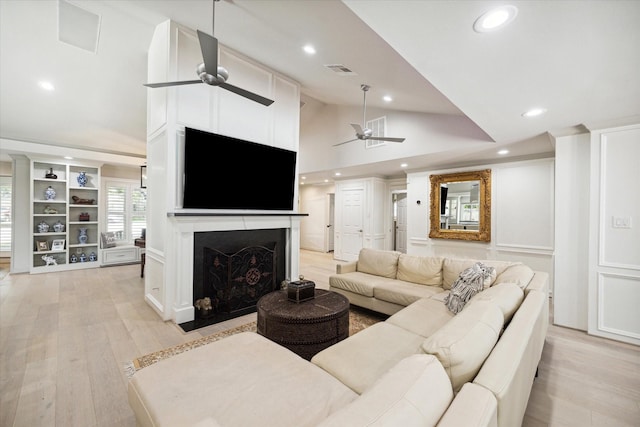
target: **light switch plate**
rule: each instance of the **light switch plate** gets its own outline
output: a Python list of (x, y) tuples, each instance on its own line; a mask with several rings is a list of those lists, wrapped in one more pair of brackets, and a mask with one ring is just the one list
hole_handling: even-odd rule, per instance
[(622, 228), (629, 229), (631, 228), (632, 218), (630, 217), (618, 217), (614, 216), (613, 219), (613, 225), (612, 223), (613, 228)]

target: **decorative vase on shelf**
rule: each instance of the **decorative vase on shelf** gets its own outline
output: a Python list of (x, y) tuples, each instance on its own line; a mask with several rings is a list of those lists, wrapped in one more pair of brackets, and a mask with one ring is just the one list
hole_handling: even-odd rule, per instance
[(53, 173), (53, 168), (50, 168), (48, 172), (45, 175), (46, 178), (49, 179), (57, 179), (57, 175)]
[(58, 220), (53, 226), (54, 231), (58, 233), (63, 232), (64, 232), (65, 228), (65, 226), (62, 222)]
[(83, 172), (79, 172), (77, 179), (78, 185), (81, 187), (85, 187), (85, 184), (86, 186), (88, 180), (86, 174), (86, 172), (82, 171)]
[(55, 199), (56, 195), (56, 191), (50, 186), (48, 186), (44, 193), (46, 201), (47, 200), (51, 200)]
[(72, 263), (76, 263), (78, 262), (78, 258), (76, 254), (74, 253), (72, 254), (71, 254), (70, 258), (70, 262)]
[(38, 233), (45, 233), (49, 231), (49, 225), (43, 221), (37, 225)]
[(79, 259), (80, 262), (86, 262), (87, 258), (84, 252), (80, 254)]
[(89, 256), (89, 261), (93, 261), (91, 262), (97, 261), (97, 256), (95, 252), (91, 252)]
[(78, 242), (81, 244), (86, 244), (88, 239), (87, 230), (87, 228), (80, 228), (79, 231), (78, 238)]

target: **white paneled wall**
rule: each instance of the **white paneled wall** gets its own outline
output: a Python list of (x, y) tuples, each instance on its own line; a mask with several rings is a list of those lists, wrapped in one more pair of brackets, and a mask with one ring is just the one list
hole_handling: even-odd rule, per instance
[(640, 317), (638, 310), (640, 303), (640, 193), (637, 189), (640, 179), (640, 125), (591, 132), (590, 220), (589, 281), (589, 296), (588, 333), (640, 345)]
[[(523, 262), (536, 270), (550, 273), (550, 285), (553, 290), (554, 266), (554, 159), (549, 159), (536, 160), (488, 165), (481, 165), (477, 167), (408, 173), (408, 253), (418, 255), (432, 255), (465, 258), (511, 260)], [(473, 242), (428, 238), (429, 219), (430, 175), (477, 170), (492, 169), (492, 207), (491, 242)]]
[(640, 125), (600, 130), (578, 135), (563, 136), (556, 138), (556, 259), (556, 281), (554, 293), (554, 323), (586, 331), (592, 334), (640, 345), (640, 316), (637, 311), (640, 303), (640, 195), (636, 188), (640, 182)]
[[(231, 216), (224, 220), (198, 217), (178, 220), (171, 215), (182, 208), (184, 128), (190, 127), (298, 152), (299, 142), (299, 84), (225, 47), (220, 45), (219, 63), (229, 71), (229, 83), (274, 100), (274, 104), (267, 107), (220, 88), (201, 83), (148, 90), (147, 143), (148, 203), (145, 287), (145, 298), (165, 320), (172, 319), (178, 323), (193, 320), (192, 291), (192, 235), (195, 230), (204, 231), (262, 228), (288, 228), (288, 278), (297, 276), (299, 239), (297, 218), (273, 218), (269, 221)], [(171, 21), (166, 21), (156, 27), (148, 55), (148, 81), (156, 82), (198, 79), (195, 70), (202, 59), (196, 32)], [(224, 156), (215, 147), (211, 147), (211, 156)], [(237, 168), (242, 168), (241, 158)]]

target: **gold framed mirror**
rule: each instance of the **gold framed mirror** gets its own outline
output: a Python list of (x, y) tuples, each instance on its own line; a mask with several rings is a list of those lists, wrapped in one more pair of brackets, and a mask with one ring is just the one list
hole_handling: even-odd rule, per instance
[(430, 176), (431, 185), (430, 206), (430, 238), (455, 239), (460, 240), (489, 242), (491, 238), (491, 169), (478, 171), (464, 172)]

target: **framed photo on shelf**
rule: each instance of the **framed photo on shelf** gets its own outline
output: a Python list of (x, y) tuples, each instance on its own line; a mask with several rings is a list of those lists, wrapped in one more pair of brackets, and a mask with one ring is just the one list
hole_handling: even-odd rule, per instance
[(49, 250), (47, 241), (37, 241), (37, 251), (47, 251)]
[(65, 247), (65, 239), (54, 239), (52, 242), (51, 250), (56, 251), (63, 251)]

